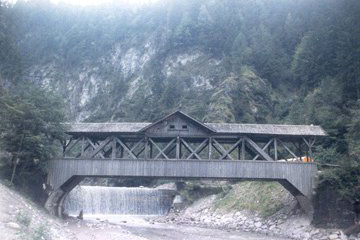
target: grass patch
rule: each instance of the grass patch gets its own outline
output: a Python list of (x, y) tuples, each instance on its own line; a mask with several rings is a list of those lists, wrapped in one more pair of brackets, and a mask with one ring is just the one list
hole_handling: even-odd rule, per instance
[(279, 210), (284, 206), (284, 201), (288, 194), (286, 190), (282, 186), (276, 182), (255, 182), (246, 181), (233, 185), (233, 188), (222, 196), (220, 195), (215, 204), (215, 208), (227, 211), (236, 210), (248, 210), (258, 212), (261, 216), (266, 217), (271, 216)]

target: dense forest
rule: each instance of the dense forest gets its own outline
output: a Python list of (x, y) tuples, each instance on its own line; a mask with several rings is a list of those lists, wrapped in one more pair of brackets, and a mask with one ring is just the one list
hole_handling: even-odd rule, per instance
[(0, 8), (0, 97), (1, 145), (3, 150), (12, 154), (12, 165), (20, 158), (20, 172), (35, 168), (35, 159), (43, 163), (54, 152), (52, 148), (54, 139), (62, 139), (60, 121), (151, 121), (172, 111), (179, 109), (204, 121), (219, 122), (312, 124), (322, 125), (330, 135), (317, 144), (317, 162), (342, 166), (325, 172), (323, 185), (331, 184), (352, 201), (360, 200), (360, 50), (360, 1), (356, 0), (197, 0), (164, 0), (139, 6), (116, 4), (93, 7), (78, 7), (62, 4), (55, 5), (45, 0), (19, 1), (14, 5), (2, 4)]

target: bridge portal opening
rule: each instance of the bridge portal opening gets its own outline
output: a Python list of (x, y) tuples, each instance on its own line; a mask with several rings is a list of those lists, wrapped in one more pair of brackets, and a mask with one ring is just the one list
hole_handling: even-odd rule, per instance
[[(164, 216), (171, 212), (180, 212), (186, 207), (198, 214), (205, 208), (209, 208), (213, 211), (227, 212), (249, 210), (266, 217), (271, 215), (282, 209), (283, 205), (287, 205), (286, 211), (298, 211), (299, 208), (297, 199), (281, 184), (277, 181), (245, 180), (215, 180), (191, 179), (124, 178), (90, 178), (86, 177), (63, 197), (61, 211), (62, 216), (68, 216), (76, 217), (80, 214), (86, 219), (107, 219), (116, 220), (117, 216), (127, 215), (144, 216)], [(202, 207), (198, 208), (199, 202)]]

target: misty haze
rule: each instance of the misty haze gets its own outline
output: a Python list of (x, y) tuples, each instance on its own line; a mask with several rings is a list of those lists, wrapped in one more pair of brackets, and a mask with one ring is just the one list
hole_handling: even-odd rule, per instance
[(360, 240), (360, 0), (0, 0), (0, 239), (5, 240), (24, 239), (35, 240), (105, 240), (112, 239), (143, 240), (204, 240), (208, 239), (269, 240)]

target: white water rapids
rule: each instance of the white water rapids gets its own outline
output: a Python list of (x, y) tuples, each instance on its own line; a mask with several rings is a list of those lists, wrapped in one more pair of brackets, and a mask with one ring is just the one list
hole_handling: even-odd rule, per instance
[(98, 214), (109, 215), (166, 215), (171, 207), (175, 193), (175, 191), (163, 189), (143, 188), (111, 187), (89, 186), (79, 186), (70, 192), (65, 201), (65, 212), (70, 215), (77, 216), (82, 209), (84, 215), (100, 215)]
[(73, 216), (77, 216), (82, 209), (84, 216), (84, 221), (70, 221), (69, 226), (79, 240), (86, 240), (90, 239), (99, 240), (116, 239), (139, 240), (191, 240), (195, 239), (200, 240), (206, 240), (210, 239), (215, 240), (231, 239), (238, 240), (289, 240), (284, 238), (268, 236), (254, 233), (238, 232), (230, 230), (212, 229), (195, 226), (179, 225), (171, 223), (156, 223), (148, 220), (154, 217), (148, 215), (166, 215), (171, 207), (176, 191), (164, 189), (140, 188), (108, 187), (88, 186), (80, 186), (71, 191), (65, 201), (65, 212)]

